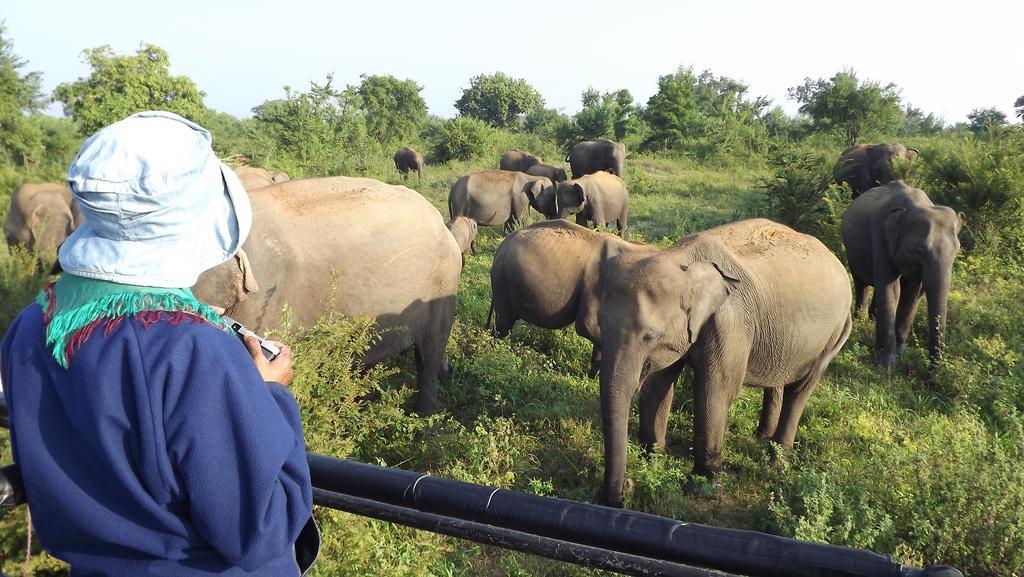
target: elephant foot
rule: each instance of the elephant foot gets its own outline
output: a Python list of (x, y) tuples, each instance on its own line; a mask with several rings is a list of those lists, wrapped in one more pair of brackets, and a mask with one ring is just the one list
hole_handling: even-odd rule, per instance
[(624, 504), (625, 498), (633, 495), (635, 488), (635, 484), (631, 479), (627, 478), (623, 484), (622, 490), (616, 495), (609, 495), (607, 489), (603, 489), (598, 500), (603, 506), (620, 509), (624, 509)]
[(695, 472), (690, 475), (685, 487), (686, 495), (692, 499), (710, 499), (718, 496), (720, 485), (715, 475)]
[(897, 361), (897, 354), (892, 352), (888, 352), (876, 350), (874, 355), (876, 363), (883, 369), (890, 370), (896, 367)]

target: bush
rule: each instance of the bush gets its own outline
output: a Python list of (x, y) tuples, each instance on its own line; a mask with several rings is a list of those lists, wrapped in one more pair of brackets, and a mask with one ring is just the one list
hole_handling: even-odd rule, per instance
[(434, 156), (438, 162), (448, 162), (454, 160), (462, 160), (466, 161), (476, 159), (485, 155), (493, 138), (494, 131), (483, 121), (470, 117), (460, 116), (445, 122), (439, 127), (438, 139), (434, 149)]
[(760, 214), (789, 226), (799, 231), (816, 236), (834, 252), (838, 254), (844, 253), (839, 227), (842, 216), (850, 202), (851, 192), (847, 185), (834, 183), (831, 169), (835, 156), (817, 149), (785, 147), (777, 151), (771, 161), (774, 173), (760, 182), (764, 192), (761, 201)]
[(1019, 489), (1024, 483), (1024, 469), (1019, 464), (1024, 455), (1024, 433), (1019, 426), (1003, 435), (992, 434), (970, 409), (961, 409), (949, 416), (910, 416), (898, 424), (864, 413), (858, 416), (861, 439), (841, 458), (782, 473), (770, 506), (769, 530), (802, 539), (893, 552), (904, 564), (922, 566), (938, 562), (949, 563), (971, 576), (1018, 575), (1024, 568), (1024, 494)]
[(947, 205), (966, 214), (966, 226), (979, 249), (994, 254), (1011, 254), (1018, 258), (1024, 257), (1024, 132), (1017, 130), (993, 131), (988, 139), (965, 135), (955, 138), (929, 140), (920, 146), (921, 152), (910, 173), (911, 182), (926, 191), (935, 203)]

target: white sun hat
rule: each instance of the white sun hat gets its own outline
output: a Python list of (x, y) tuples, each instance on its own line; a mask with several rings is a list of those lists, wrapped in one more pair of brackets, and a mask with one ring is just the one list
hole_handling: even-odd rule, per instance
[(59, 249), (59, 261), (65, 273), (124, 284), (169, 288), (193, 287), (202, 272), (223, 262), (235, 254), (250, 232), (252, 211), (248, 196), (234, 172), (222, 163), (212, 151), (210, 133), (202, 127), (173, 113), (158, 111), (140, 112), (102, 129), (85, 141), (68, 170), (67, 180), (85, 220), (68, 238)]

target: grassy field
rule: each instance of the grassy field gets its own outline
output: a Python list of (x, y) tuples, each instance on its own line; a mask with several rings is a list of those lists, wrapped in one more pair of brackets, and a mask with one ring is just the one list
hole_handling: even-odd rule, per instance
[[(689, 500), (682, 489), (691, 466), (692, 389), (688, 370), (677, 387), (666, 452), (647, 457), (632, 443), (627, 471), (635, 486), (626, 507), (680, 519), (868, 548), (913, 565), (949, 562), (971, 575), (1011, 575), (1024, 571), (1024, 387), (1021, 368), (1024, 351), (1024, 274), (993, 257), (971, 256), (958, 259), (950, 305), (948, 350), (935, 385), (925, 385), (927, 328), (921, 310), (910, 347), (897, 369), (884, 373), (869, 363), (874, 325), (859, 317), (849, 341), (820, 383), (804, 415), (795, 449), (778, 468), (769, 464), (768, 448), (752, 438), (762, 395), (746, 389), (732, 407), (724, 448), (725, 476), (717, 497)], [(554, 331), (518, 324), (508, 341), (495, 341), (484, 328), (490, 296), (489, 268), (502, 231), (485, 228), (462, 274), (455, 327), (448, 348), (454, 377), (441, 388), (443, 412), (426, 420), (407, 414), (414, 371), (410, 354), (362, 374), (349, 361), (373, 336), (365, 320), (326, 320), (302, 335), (285, 335), (294, 343), (297, 375), (292, 388), (302, 408), (310, 450), (482, 484), (585, 501), (596, 501), (604, 469), (597, 381), (586, 377), (590, 345), (569, 329)], [(601, 573), (330, 511), (318, 510), (327, 541), (315, 575), (557, 576)], [(744, 169), (713, 169), (682, 161), (631, 156), (626, 174), (631, 193), (631, 232), (634, 237), (665, 245), (690, 232), (757, 214), (761, 171)], [(42, 279), (25, 255), (0, 252), (2, 330), (19, 303), (27, 303)], [(24, 550), (24, 509), (0, 516), (0, 571), (18, 574)], [(447, 216), (446, 191), (459, 175), (487, 166), (457, 164), (427, 168), (422, 183), (409, 182)], [(64, 574), (58, 562), (38, 554), (31, 561), (37, 575)], [(401, 183), (383, 159), (368, 176)], [(356, 400), (374, 392), (372, 403)]]

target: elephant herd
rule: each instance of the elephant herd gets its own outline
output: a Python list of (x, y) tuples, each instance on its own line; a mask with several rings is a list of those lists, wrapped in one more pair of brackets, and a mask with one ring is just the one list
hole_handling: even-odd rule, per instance
[[(603, 502), (623, 506), (629, 409), (634, 396), (639, 401), (639, 438), (645, 449), (663, 448), (675, 381), (685, 366), (694, 370), (694, 474), (711, 479), (720, 466), (728, 410), (744, 384), (764, 390), (757, 436), (791, 448), (802, 413), (820, 377), (851, 334), (853, 293), (858, 309), (867, 305), (867, 287), (875, 287), (876, 361), (891, 368), (905, 347), (921, 293), (928, 295), (929, 350), (934, 367), (942, 348), (953, 260), (958, 252), (962, 215), (931, 202), (925, 193), (898, 180), (869, 187), (854, 199), (841, 221), (855, 291), (840, 260), (817, 239), (763, 218), (739, 221), (691, 234), (668, 248), (626, 241), (629, 196), (622, 178), (625, 151), (620, 142), (592, 141), (576, 145), (567, 157), (573, 177), (530, 154), (511, 150), (501, 157), (500, 168), (459, 177), (449, 191), (449, 222), (415, 190), (366, 178), (338, 177), (291, 180), (283, 173), (241, 168), (254, 210), (251, 234), (235, 257), (202, 275), (193, 290), (198, 297), (260, 332), (290, 323), (309, 328), (325, 314), (372, 317), (382, 333), (361, 360), (369, 365), (413, 348), (417, 372), (416, 412), (426, 415), (439, 409), (438, 383), (450, 375), (444, 351), (452, 328), (463, 259), (472, 249), (479, 226), (505, 226), (508, 233), (495, 252), (490, 274), (495, 336), (506, 337), (518, 319), (550, 330), (574, 325), (576, 332), (593, 343), (590, 377), (599, 376), (605, 459)], [(33, 247), (60, 242), (74, 227), (76, 210), (65, 186), (25, 184), (15, 192), (5, 231), (9, 243)], [(406, 147), (395, 154), (396, 167), (406, 161), (421, 175), (422, 156)], [(588, 221), (601, 226), (617, 220), (619, 236), (587, 228)], [(533, 208), (549, 219), (519, 229)], [(837, 174), (855, 163), (841, 157)]]

